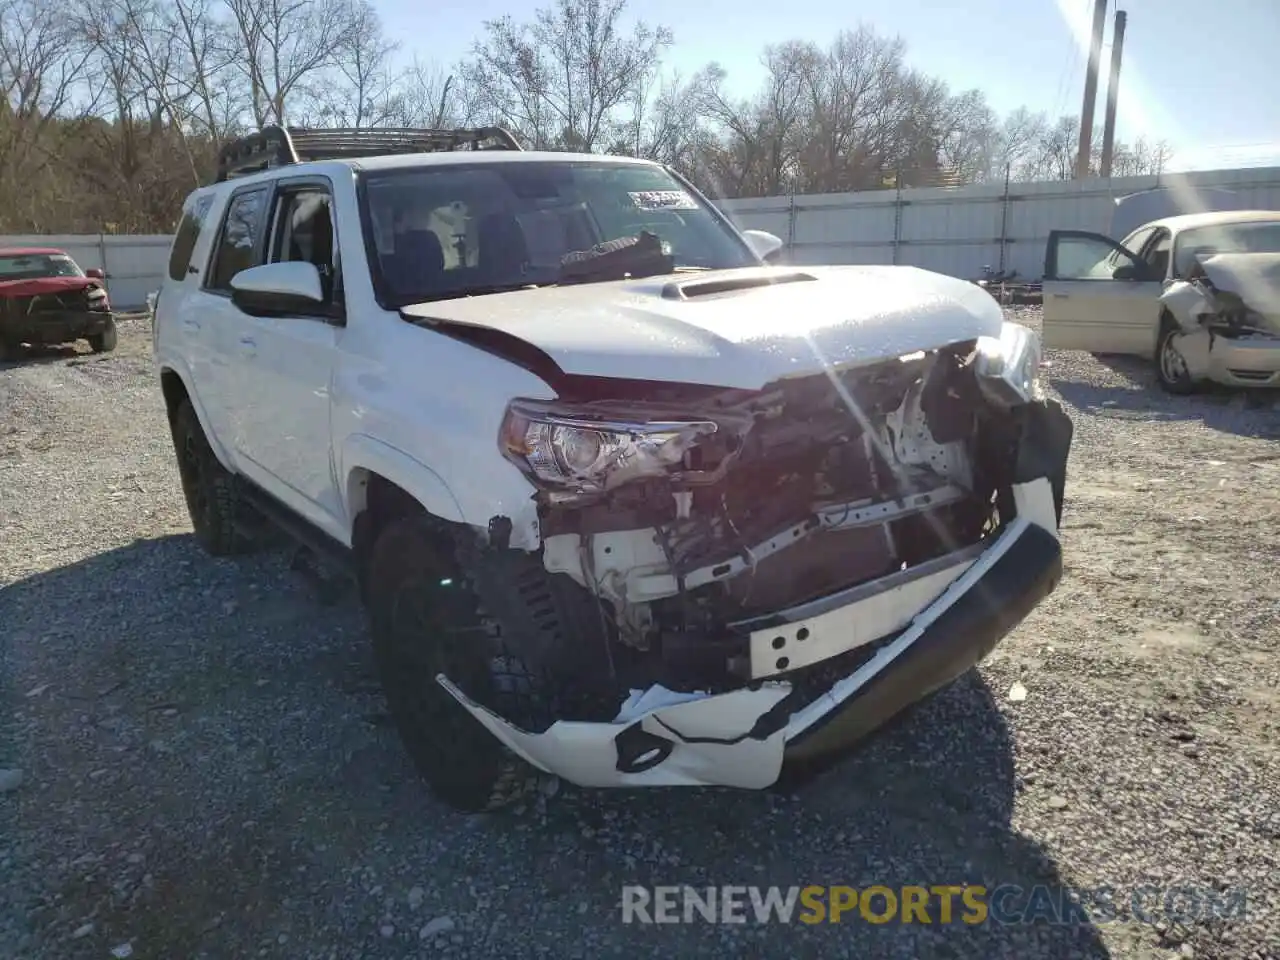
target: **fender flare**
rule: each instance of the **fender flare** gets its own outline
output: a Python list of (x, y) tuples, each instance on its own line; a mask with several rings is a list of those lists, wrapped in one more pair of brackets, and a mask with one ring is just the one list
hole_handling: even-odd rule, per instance
[(187, 398), (191, 403), (202, 431), (217, 460), (227, 472), (235, 473), (234, 463), (229, 453), (211, 428), (207, 414), (198, 393), (191, 389), (192, 378), (184, 362), (174, 358), (165, 358), (159, 365), (159, 374), (157, 378), (163, 395), (163, 377), (165, 373), (170, 373), (178, 377)]
[(338, 465), (341, 472), (343, 508), (352, 523), (364, 507), (365, 493), (355, 476), (357, 470), (363, 470), (380, 475), (408, 493), (430, 514), (442, 520), (461, 523), (467, 522), (457, 499), (438, 473), (393, 446), (365, 434), (352, 434), (344, 440)]

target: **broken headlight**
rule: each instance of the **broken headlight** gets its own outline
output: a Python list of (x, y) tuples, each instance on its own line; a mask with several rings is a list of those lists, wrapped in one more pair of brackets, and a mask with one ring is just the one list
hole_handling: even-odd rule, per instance
[(551, 404), (517, 400), (509, 406), (501, 431), (500, 443), (503, 454), (542, 487), (581, 493), (600, 493), (641, 477), (661, 475), (680, 462), (700, 437), (717, 432), (717, 424), (709, 421), (649, 421), (639, 418), (630, 419), (602, 411), (570, 412)]
[(1040, 338), (1033, 330), (1019, 324), (1004, 322), (1000, 337), (982, 337), (978, 339), (975, 369), (981, 389), (993, 399), (1008, 406), (1040, 399), (1042, 395), (1040, 372), (1042, 353)]

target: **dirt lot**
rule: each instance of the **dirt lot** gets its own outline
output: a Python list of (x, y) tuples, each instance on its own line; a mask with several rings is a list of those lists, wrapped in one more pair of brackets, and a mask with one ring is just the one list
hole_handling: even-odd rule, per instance
[[(0, 367), (0, 690), (12, 730), (0, 733), (0, 766), (22, 766), (26, 782), (0, 799), (0, 956), (28, 958), (176, 957), (598, 957), (673, 956), (1278, 957), (1280, 949), (1280, 763), (1277, 755), (1280, 625), (1280, 405), (1247, 406), (1240, 397), (1165, 398), (1140, 363), (1112, 366), (1082, 355), (1050, 355), (1047, 374), (1077, 423), (1065, 518), (1066, 576), (1059, 590), (981, 668), (825, 777), (794, 794), (721, 792), (585, 793), (571, 789), (512, 814), (466, 820), (429, 799), (386, 722), (357, 607), (348, 595), (330, 604), (277, 553), (217, 562), (196, 551), (182, 501), (142, 320), (132, 322), (114, 355), (43, 354)], [(1064, 924), (912, 924), (623, 926), (618, 905), (622, 884), (954, 884), (1110, 888), (1118, 916)], [(1212, 891), (1245, 891), (1245, 917), (1212, 918)], [(1035, 309), (1009, 310), (1034, 325)]]

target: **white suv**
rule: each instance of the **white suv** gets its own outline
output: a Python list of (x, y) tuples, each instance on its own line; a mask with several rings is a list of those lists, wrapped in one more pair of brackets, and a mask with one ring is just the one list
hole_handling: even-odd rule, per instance
[(739, 230), (689, 183), (659, 164), (627, 158), (522, 151), (505, 131), (329, 131), (270, 128), (224, 149), (218, 181), (189, 196), (156, 310), (154, 350), (195, 535), (211, 554), (248, 547), (264, 519), (349, 567), (359, 583), (390, 708), (411, 757), (439, 797), (462, 810), (486, 810), (519, 798), (544, 772), (584, 786), (724, 785), (757, 789), (839, 753), (902, 709), (971, 668), (1055, 586), (1062, 568), (1058, 534), (1072, 421), (1038, 390), (1039, 340), (1030, 330), (1005, 322), (994, 298), (971, 283), (907, 266), (767, 266), (778, 238)]

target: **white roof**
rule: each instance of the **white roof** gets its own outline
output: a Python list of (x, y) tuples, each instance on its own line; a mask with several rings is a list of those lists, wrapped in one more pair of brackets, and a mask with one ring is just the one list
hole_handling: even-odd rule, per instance
[(1157, 226), (1166, 228), (1175, 233), (1188, 229), (1208, 226), (1225, 225), (1254, 222), (1280, 221), (1280, 210), (1237, 210), (1187, 214), (1169, 217), (1149, 222), (1145, 226), (1150, 227)]
[(546, 151), (481, 150), (477, 151), (446, 151), (383, 155), (354, 159), (333, 159), (315, 160), (275, 167), (262, 171), (235, 177), (209, 186), (217, 188), (233, 187), (282, 176), (341, 175), (352, 170), (376, 171), (439, 167), (466, 164), (515, 163), (540, 162), (612, 164), (621, 165), (654, 165), (653, 161), (623, 156)]
[(369, 171), (464, 164), (485, 163), (556, 162), (561, 163), (652, 164), (652, 161), (622, 156), (544, 151), (481, 150), (477, 151), (448, 151), (402, 154), (393, 154), (342, 161), (356, 168)]

